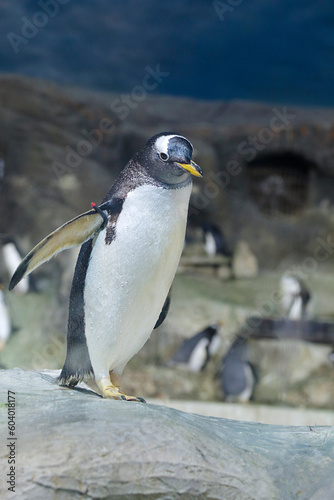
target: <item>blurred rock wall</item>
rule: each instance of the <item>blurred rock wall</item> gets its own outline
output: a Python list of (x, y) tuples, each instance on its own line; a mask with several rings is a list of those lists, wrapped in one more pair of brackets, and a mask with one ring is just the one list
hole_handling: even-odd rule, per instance
[[(91, 200), (99, 203), (121, 169), (131, 157), (153, 134), (166, 130), (175, 131), (188, 137), (194, 143), (196, 160), (202, 167), (206, 176), (195, 183), (190, 212), (190, 225), (208, 221), (219, 224), (233, 248), (239, 239), (247, 240), (261, 267), (283, 266), (315, 251), (319, 239), (333, 234), (332, 204), (334, 199), (334, 162), (332, 153), (334, 142), (333, 110), (292, 108), (281, 105), (266, 105), (244, 102), (205, 102), (188, 99), (155, 96), (149, 92), (117, 95), (90, 92), (14, 75), (0, 77), (0, 155), (4, 163), (4, 174), (2, 179), (0, 233), (17, 235), (25, 251), (60, 224), (90, 207)], [(284, 214), (284, 202), (289, 210)]]

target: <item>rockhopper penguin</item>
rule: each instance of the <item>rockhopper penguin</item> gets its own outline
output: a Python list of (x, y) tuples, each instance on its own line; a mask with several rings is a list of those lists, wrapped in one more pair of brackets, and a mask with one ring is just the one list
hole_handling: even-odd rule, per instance
[(92, 209), (66, 223), (48, 236), (27, 255), (13, 275), (10, 285), (10, 290), (26, 275), (62, 250), (82, 244), (75, 270), (70, 298), (68, 328), (67, 356), (59, 380), (60, 385), (74, 386), (83, 379), (107, 398), (142, 401), (142, 399), (122, 394), (120, 387), (120, 377), (128, 361), (138, 352), (148, 339), (153, 329), (162, 323), (168, 313), (169, 293), (182, 251), (185, 235), (188, 208), (192, 185), (191, 175), (202, 176), (202, 170), (192, 160), (193, 147), (187, 139), (177, 134), (165, 132), (152, 137), (143, 149), (130, 160), (100, 205), (92, 204)]
[(218, 328), (218, 324), (212, 324), (193, 336), (185, 340), (180, 346), (169, 361), (167, 366), (176, 366), (185, 367), (193, 372), (199, 372), (205, 369), (206, 366), (211, 357), (216, 353), (220, 343)]
[(248, 359), (248, 344), (242, 339), (237, 339), (232, 345), (223, 360), (221, 374), (221, 388), (224, 394), (225, 400), (231, 402), (246, 402), (251, 399), (256, 382), (255, 369)]
[(4, 286), (0, 280), (0, 351), (4, 348), (6, 343), (10, 336), (12, 331), (11, 320), (8, 308), (5, 297), (3, 292)]
[(290, 274), (284, 274), (280, 280), (281, 302), (283, 311), (287, 318), (294, 320), (304, 320), (308, 318), (309, 314), (311, 298), (311, 294), (302, 279), (297, 276)]
[[(0, 250), (0, 254), (4, 263), (10, 277), (14, 272), (20, 263), (24, 254), (20, 250), (14, 238), (7, 236), (1, 240), (2, 247)], [(30, 285), (30, 277), (25, 277), (18, 284), (15, 289), (16, 293), (23, 295), (29, 291)]]

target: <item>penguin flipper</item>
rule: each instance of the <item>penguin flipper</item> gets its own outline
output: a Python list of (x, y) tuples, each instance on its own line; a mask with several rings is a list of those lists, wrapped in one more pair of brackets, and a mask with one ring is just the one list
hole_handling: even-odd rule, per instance
[(62, 251), (82, 244), (93, 237), (97, 232), (105, 227), (107, 217), (104, 218), (95, 208), (82, 214), (67, 222), (47, 236), (29, 252), (19, 265), (11, 279), (8, 290), (12, 290), (24, 277), (32, 272), (35, 268), (48, 261), (53, 257)]
[(171, 299), (171, 292), (172, 288), (171, 287), (168, 294), (162, 309), (158, 319), (154, 327), (154, 329), (158, 328), (164, 321), (168, 313), (170, 305)]

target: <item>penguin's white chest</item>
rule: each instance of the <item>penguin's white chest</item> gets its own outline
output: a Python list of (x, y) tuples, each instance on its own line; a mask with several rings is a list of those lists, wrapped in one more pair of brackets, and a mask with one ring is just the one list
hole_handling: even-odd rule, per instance
[(289, 312), (289, 318), (293, 320), (298, 320), (302, 319), (303, 308), (302, 299), (300, 296), (294, 298), (292, 305)]
[(207, 349), (209, 341), (207, 338), (202, 338), (198, 343), (191, 354), (191, 355), (188, 362), (188, 366), (191, 371), (195, 372), (199, 372), (202, 368), (205, 363), (207, 356)]
[(85, 310), (85, 331), (90, 358), (96, 377), (104, 375), (110, 370), (120, 374), (128, 361), (144, 344), (149, 337), (159, 316), (176, 271), (183, 247), (191, 185), (178, 189), (164, 189), (156, 186), (144, 185), (130, 192), (125, 200), (116, 224), (114, 240), (109, 244), (105, 243), (106, 229), (100, 233), (93, 247), (87, 271), (84, 294)]
[[(2, 257), (9, 274), (12, 275), (20, 264), (22, 259), (14, 243), (7, 243), (2, 249)], [(23, 294), (27, 293), (29, 289), (29, 278), (26, 276), (17, 284), (15, 289), (16, 293)]]
[(212, 234), (213, 233), (208, 232), (205, 236), (205, 250), (208, 256), (214, 256), (217, 252), (217, 246), (214, 238)]
[(3, 293), (0, 289), (0, 348), (2, 348), (9, 337), (11, 332), (11, 322), (9, 314)]

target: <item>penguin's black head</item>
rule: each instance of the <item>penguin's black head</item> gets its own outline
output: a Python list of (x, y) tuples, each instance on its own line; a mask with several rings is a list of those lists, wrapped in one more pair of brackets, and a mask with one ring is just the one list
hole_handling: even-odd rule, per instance
[(171, 185), (183, 183), (190, 177), (189, 174), (199, 177), (203, 175), (201, 168), (196, 163), (192, 161), (193, 146), (185, 137), (169, 132), (165, 132), (153, 136), (147, 143), (145, 147), (141, 152), (141, 162), (151, 176), (160, 181)]

